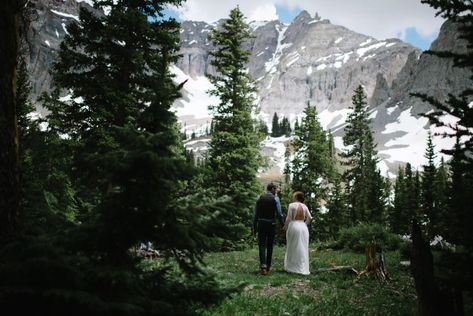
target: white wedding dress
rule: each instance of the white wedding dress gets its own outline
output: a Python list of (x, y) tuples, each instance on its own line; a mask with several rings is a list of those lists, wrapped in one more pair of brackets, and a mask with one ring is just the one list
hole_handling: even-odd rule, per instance
[(295, 202), (290, 204), (289, 204), (287, 217), (285, 222), (286, 234), (286, 251), (284, 263), (285, 270), (289, 272), (302, 274), (306, 275), (310, 274), (309, 267), (309, 234), (307, 225), (309, 224), (312, 217), (306, 205), (299, 202)]

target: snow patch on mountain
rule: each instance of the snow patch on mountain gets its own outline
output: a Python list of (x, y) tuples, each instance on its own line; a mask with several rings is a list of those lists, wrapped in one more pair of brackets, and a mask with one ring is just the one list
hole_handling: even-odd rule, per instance
[(93, 0), (74, 0), (78, 3), (84, 2), (88, 4), (92, 7), (93, 7), (94, 3), (93, 4)]
[(357, 49), (357, 51), (356, 52), (359, 57), (363, 57), (368, 51), (377, 49), (381, 47), (386, 46), (387, 42), (383, 41), (372, 45), (365, 47)]
[(349, 109), (344, 109), (336, 111), (330, 111), (327, 109), (325, 109), (318, 115), (320, 123), (324, 130), (333, 129), (331, 128), (337, 127), (345, 123), (345, 122), (350, 111)]
[(187, 116), (198, 119), (207, 118), (211, 117), (209, 113), (208, 106), (218, 104), (219, 99), (208, 94), (207, 91), (214, 87), (206, 77), (200, 76), (193, 78), (185, 74), (181, 69), (174, 65), (171, 67), (171, 71), (175, 76), (175, 82), (181, 83), (187, 80), (183, 88), (184, 91), (183, 98), (179, 99), (179, 105), (175, 105), (174, 109), (177, 116), (182, 117)]
[[(68, 94), (64, 96), (59, 98), (58, 100), (61, 102), (63, 102), (67, 103), (71, 101), (72, 101), (77, 104), (81, 104), (84, 103), (84, 99), (80, 96), (73, 99), (72, 98), (71, 94)], [(71, 92), (72, 94), (72, 91)]]
[(281, 174), (284, 169), (285, 165), (285, 154), (286, 148), (285, 143), (291, 140), (291, 137), (282, 136), (277, 138), (273, 137), (267, 137), (262, 143), (263, 147), (272, 149), (275, 151), (269, 156), (267, 156), (270, 162), (270, 167), (278, 167), (281, 172)]
[[(396, 122), (387, 124), (381, 134), (397, 134), (401, 132), (405, 133), (402, 136), (393, 138), (383, 145), (388, 148), (379, 152), (385, 160), (392, 163), (397, 162), (410, 162), (414, 168), (419, 169), (426, 163), (424, 155), (427, 145), (428, 129), (425, 128), (429, 125), (428, 119), (424, 117), (418, 117), (411, 115), (412, 107), (403, 111), (399, 116)], [(443, 149), (451, 149), (454, 145), (455, 139), (441, 136), (435, 134), (442, 134), (451, 130), (447, 127), (439, 127), (431, 126), (430, 130), (433, 136), (433, 143), (437, 152)], [(457, 119), (450, 116), (445, 116), (440, 119), (446, 123), (454, 124)], [(443, 155), (446, 158), (443, 154), (439, 154), (436, 159), (437, 164)]]
[(75, 15), (70, 14), (61, 12), (51, 9), (50, 11), (55, 14), (63, 17), (75, 19), (77, 21), (79, 21), (79, 17)]
[(291, 60), (286, 64), (286, 67), (290, 67), (293, 64), (299, 60), (300, 56), (300, 54), (296, 52), (289, 54), (287, 58)]
[(368, 38), (366, 41), (359, 44), (360, 47), (364, 46), (372, 42), (373, 39), (372, 38)]
[(250, 22), (249, 23), (249, 24), (253, 31), (256, 31), (258, 28), (263, 26), (267, 24), (268, 23), (270, 22), (268, 21), (252, 21)]
[(394, 112), (397, 107), (398, 106), (395, 106), (387, 108), (387, 110), (386, 110), (388, 115), (390, 115)]
[(284, 50), (293, 45), (291, 44), (293, 43), (284, 43), (283, 45), (284, 38), (285, 40), (285, 35), (284, 35), (288, 28), (288, 26), (284, 25), (275, 25), (275, 27), (278, 33), (278, 41), (276, 49), (272, 57), (269, 61), (265, 63), (265, 71), (271, 74), (275, 73), (277, 70), (277, 66), (279, 65), (280, 59), (282, 55)]
[[(316, 60), (316, 62), (325, 62), (321, 64), (319, 64), (316, 68), (316, 70), (319, 71), (323, 70), (327, 68), (340, 68), (346, 63), (347, 63), (353, 53), (353, 51), (349, 51), (351, 52), (343, 53), (337, 53), (321, 57)], [(324, 63), (326, 62), (331, 62), (329, 63)]]
[(313, 69), (312, 65), (308, 67), (307, 72), (307, 76), (309, 76), (313, 73)]
[(67, 31), (66, 24), (65, 23), (61, 23), (63, 29), (65, 33), (65, 34), (69, 35), (69, 32)]

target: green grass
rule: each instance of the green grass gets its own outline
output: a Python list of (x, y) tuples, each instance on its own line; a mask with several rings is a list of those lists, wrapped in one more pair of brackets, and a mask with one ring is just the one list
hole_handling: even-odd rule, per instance
[(284, 247), (275, 247), (273, 257), (273, 266), (270, 274), (263, 276), (258, 273), (258, 252), (256, 248), (243, 251), (210, 254), (205, 258), (209, 268), (216, 272), (218, 279), (226, 286), (241, 286), (242, 290), (226, 299), (220, 304), (201, 312), (205, 315), (386, 315), (410, 315), (415, 314), (416, 306), (414, 285), (408, 270), (399, 265), (400, 259), (399, 252), (390, 252), (386, 254), (386, 263), (390, 281), (386, 284), (370, 277), (360, 277), (348, 272), (325, 272), (317, 273), (316, 269), (338, 265), (350, 265), (359, 270), (363, 270), (365, 258), (364, 254), (359, 254), (343, 251), (319, 251), (311, 250), (310, 256), (311, 264), (311, 275), (305, 276), (286, 273), (283, 267)]

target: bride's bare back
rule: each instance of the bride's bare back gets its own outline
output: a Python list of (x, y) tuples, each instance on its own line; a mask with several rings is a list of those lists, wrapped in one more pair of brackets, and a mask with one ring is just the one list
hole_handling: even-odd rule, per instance
[(297, 220), (305, 220), (305, 214), (304, 210), (302, 206), (303, 205), (299, 203), (296, 209), (294, 219)]

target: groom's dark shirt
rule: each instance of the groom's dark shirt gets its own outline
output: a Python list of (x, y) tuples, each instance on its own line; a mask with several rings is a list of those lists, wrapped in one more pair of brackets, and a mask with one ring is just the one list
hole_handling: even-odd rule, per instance
[(256, 231), (258, 221), (264, 221), (272, 223), (275, 223), (275, 218), (277, 215), (279, 222), (280, 220), (281, 225), (284, 225), (284, 220), (279, 199), (278, 197), (273, 195), (271, 192), (267, 192), (259, 197), (256, 203), (253, 214), (253, 226)]

